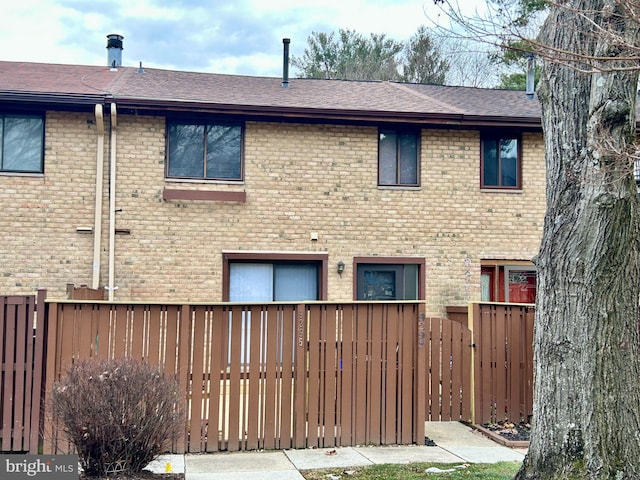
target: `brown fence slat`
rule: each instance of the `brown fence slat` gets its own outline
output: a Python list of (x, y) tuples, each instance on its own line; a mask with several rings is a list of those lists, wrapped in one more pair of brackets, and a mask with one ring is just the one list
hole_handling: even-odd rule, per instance
[(368, 347), (368, 315), (369, 309), (368, 305), (355, 305), (354, 307), (356, 314), (355, 318), (356, 340), (354, 348), (355, 352), (354, 358), (355, 366), (354, 370), (355, 379), (354, 383), (355, 387), (354, 397), (355, 409), (354, 440), (356, 444), (362, 444), (366, 442), (367, 438), (367, 411), (368, 407), (366, 402), (367, 398), (367, 358), (369, 354)]
[(337, 363), (338, 354), (337, 349), (337, 321), (335, 309), (324, 306), (322, 308), (324, 315), (326, 327), (325, 332), (326, 337), (324, 342), (325, 350), (325, 373), (324, 410), (323, 418), (324, 420), (323, 445), (326, 447), (336, 446), (336, 409), (337, 389), (336, 384), (339, 373), (339, 366)]
[(203, 424), (202, 420), (203, 416), (203, 390), (207, 386), (203, 385), (204, 377), (204, 354), (207, 347), (205, 336), (205, 312), (203, 308), (196, 307), (193, 320), (193, 331), (191, 343), (193, 350), (190, 356), (192, 362), (190, 366), (191, 376), (191, 390), (189, 414), (190, 419), (189, 426), (189, 451), (195, 453), (203, 451)]
[(506, 334), (506, 325), (511, 323), (511, 309), (507, 309), (503, 306), (499, 306), (496, 310), (495, 327), (495, 336), (492, 340), (495, 354), (494, 375), (493, 374), (495, 392), (494, 401), (496, 405), (495, 420), (500, 421), (506, 417), (508, 408), (506, 404), (507, 394), (507, 367), (506, 348), (508, 340)]
[(462, 382), (464, 366), (462, 363), (462, 351), (463, 347), (462, 342), (464, 328), (460, 323), (451, 324), (452, 340), (451, 373), (451, 420), (458, 421), (462, 419), (461, 394), (463, 390)]
[(523, 348), (524, 344), (524, 340), (521, 336), (521, 327), (523, 327), (523, 317), (518, 314), (517, 319), (515, 315), (506, 323), (507, 349), (506, 347), (507, 360), (507, 370), (506, 375), (507, 387), (507, 407), (506, 418), (513, 419), (519, 419), (521, 415), (521, 407), (524, 396), (524, 386), (525, 382), (520, 382), (519, 378), (522, 373), (521, 368), (524, 353)]
[(230, 328), (231, 340), (230, 360), (229, 364), (228, 407), (228, 445), (227, 447), (229, 451), (238, 451), (240, 448), (240, 427), (239, 423), (241, 403), (240, 391), (241, 369), (241, 358), (243, 318), (245, 314), (244, 310), (241, 307), (230, 309), (231, 314), (231, 324)]
[(261, 312), (259, 307), (251, 307), (250, 312), (252, 321), (249, 336), (250, 340), (249, 353), (248, 405), (247, 438), (247, 450), (253, 450), (262, 446), (259, 440), (264, 428), (261, 405), (264, 405), (264, 394), (260, 389), (263, 379), (262, 360), (260, 356), (262, 341), (262, 329)]
[(278, 338), (277, 335), (277, 316), (270, 305), (265, 311), (266, 340), (265, 345), (266, 356), (265, 373), (265, 408), (264, 449), (274, 449), (276, 444), (276, 434), (275, 427), (277, 423), (276, 412), (276, 408), (278, 392), (276, 381), (277, 360), (276, 351)]
[(210, 312), (212, 324), (212, 330), (211, 339), (212, 347), (210, 350), (210, 374), (209, 409), (206, 417), (207, 431), (207, 444), (206, 451), (210, 452), (214, 452), (222, 449), (219, 436), (221, 432), (220, 412), (221, 404), (221, 395), (224, 390), (223, 386), (221, 390), (221, 384), (226, 382), (226, 373), (224, 373), (226, 365), (227, 351), (226, 347), (227, 343), (225, 335), (225, 325), (228, 325), (228, 320), (225, 315), (226, 311), (219, 309), (214, 309)]
[(295, 312), (295, 339), (294, 378), (294, 416), (293, 420), (294, 424), (294, 439), (293, 446), (296, 448), (302, 448), (307, 446), (307, 437), (306, 433), (308, 412), (307, 407), (307, 357), (308, 347), (307, 338), (308, 332), (307, 313), (305, 305), (297, 305)]
[(525, 319), (525, 332), (523, 336), (525, 340), (524, 357), (524, 372), (523, 376), (525, 380), (525, 390), (523, 412), (525, 421), (530, 421), (530, 417), (533, 413), (533, 373), (534, 369), (533, 362), (533, 349), (534, 331), (535, 309), (532, 307), (527, 307)]
[(295, 311), (291, 305), (285, 305), (279, 312), (279, 320), (282, 325), (282, 349), (279, 353), (282, 359), (281, 369), (280, 373), (281, 377), (281, 400), (279, 434), (280, 442), (276, 447), (280, 449), (287, 449), (292, 448), (292, 441), (293, 437), (292, 428), (292, 394), (294, 386), (293, 381), (293, 360), (294, 344), (295, 342), (294, 335)]
[(16, 341), (16, 325), (17, 321), (15, 309), (10, 307), (15, 305), (10, 297), (5, 297), (3, 304), (3, 309), (5, 312), (4, 343), (3, 373), (2, 391), (3, 401), (3, 410), (2, 417), (3, 421), (2, 430), (2, 445), (9, 445), (8, 450), (12, 450), (13, 446), (12, 441), (12, 415), (14, 392), (14, 365), (13, 360), (15, 355)]
[(462, 407), (461, 408), (462, 416), (461, 420), (467, 422), (472, 421), (472, 411), (471, 407), (472, 401), (472, 388), (471, 375), (473, 366), (472, 361), (472, 336), (471, 332), (468, 328), (464, 328), (462, 332), (462, 348), (461, 367), (463, 379), (462, 382), (462, 386), (463, 392), (461, 400)]
[(319, 443), (320, 409), (320, 399), (323, 385), (320, 358), (322, 350), (320, 343), (322, 324), (321, 313), (317, 305), (310, 305), (308, 308), (309, 315), (308, 320), (309, 324), (308, 361), (308, 400), (307, 421), (308, 425), (307, 438), (307, 447), (318, 447), (322, 445)]
[(429, 370), (430, 374), (430, 421), (440, 421), (442, 416), (441, 414), (442, 408), (441, 377), (441, 363), (440, 359), (442, 350), (441, 325), (441, 319), (437, 318), (430, 318), (428, 322), (429, 324), (430, 346)]
[(413, 396), (412, 396), (414, 385), (413, 377), (414, 359), (413, 350), (415, 345), (416, 339), (413, 328), (416, 323), (417, 312), (414, 305), (404, 305), (399, 304), (386, 306), (389, 310), (402, 310), (401, 320), (402, 330), (401, 344), (402, 360), (402, 366), (401, 375), (397, 382), (398, 388), (402, 390), (402, 406), (401, 421), (402, 430), (396, 437), (395, 443), (409, 444), (412, 443), (413, 435), (412, 429), (413, 423)]
[(369, 361), (369, 384), (372, 386), (368, 389), (367, 396), (367, 402), (369, 406), (367, 424), (368, 435), (367, 442), (373, 444), (381, 444), (380, 427), (382, 416), (381, 407), (382, 397), (384, 393), (382, 390), (382, 352), (383, 330), (386, 312), (381, 304), (375, 304), (371, 306), (371, 312), (369, 316), (370, 325), (369, 330), (370, 334), (369, 341), (371, 347)]
[[(25, 426), (24, 421), (25, 379), (27, 367), (26, 362), (26, 357), (27, 343), (32, 343), (33, 333), (29, 316), (29, 306), (33, 306), (33, 302), (24, 301), (14, 306), (17, 319), (15, 326), (15, 359), (13, 367), (14, 385), (14, 390), (12, 410), (13, 420), (12, 429), (13, 433), (12, 450), (17, 451), (24, 450), (23, 443)], [(28, 369), (31, 370), (30, 364)]]
[(420, 305), (418, 308), (418, 322), (414, 333), (417, 344), (415, 354), (415, 375), (414, 408), (413, 413), (414, 443), (421, 445), (425, 437), (425, 425), (426, 415), (425, 415), (427, 388), (426, 387), (426, 378), (428, 374), (428, 370), (426, 360), (426, 314), (424, 306)]
[(397, 425), (400, 419), (398, 415), (399, 405), (399, 389), (396, 387), (398, 379), (398, 349), (400, 340), (399, 333), (402, 329), (399, 316), (397, 314), (397, 310), (388, 308), (388, 320), (386, 323), (386, 332), (383, 337), (384, 341), (384, 387), (381, 397), (384, 413), (382, 416), (381, 423), (383, 428), (382, 437), (382, 443), (387, 444), (393, 444), (397, 442)]
[(0, 425), (2, 428), (1, 437), (2, 445), (10, 445), (10, 425), (6, 425), (9, 418), (10, 418), (5, 410), (9, 408), (9, 401), (10, 397), (7, 392), (5, 383), (7, 380), (7, 375), (5, 366), (6, 360), (9, 356), (6, 345), (11, 348), (12, 343), (7, 343), (6, 335), (7, 327), (7, 322), (11, 321), (6, 312), (7, 306), (7, 296), (0, 296), (0, 362), (2, 366), (0, 370), (0, 414), (2, 421)]
[(46, 340), (45, 336), (46, 330), (46, 324), (48, 320), (45, 301), (46, 297), (46, 290), (40, 289), (37, 293), (35, 314), (33, 326), (35, 332), (35, 336), (33, 358), (33, 382), (31, 402), (31, 415), (29, 435), (29, 454), (37, 454), (39, 450), (39, 443), (41, 432), (44, 427), (44, 408), (42, 404), (42, 398), (44, 387), (46, 356), (46, 349), (45, 351)]
[(353, 392), (354, 386), (353, 376), (354, 356), (353, 350), (354, 336), (354, 306), (342, 305), (340, 310), (342, 315), (340, 368), (341, 375), (339, 421), (341, 426), (340, 437), (340, 446), (352, 445), (353, 440), (354, 404)]

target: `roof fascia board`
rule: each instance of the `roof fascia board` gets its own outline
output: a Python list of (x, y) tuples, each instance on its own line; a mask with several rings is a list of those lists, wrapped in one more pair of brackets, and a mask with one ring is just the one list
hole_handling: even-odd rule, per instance
[(450, 114), (403, 112), (391, 112), (381, 111), (320, 109), (221, 104), (210, 104), (194, 102), (179, 102), (160, 100), (119, 97), (115, 99), (108, 99), (107, 104), (111, 101), (117, 102), (120, 108), (127, 108), (143, 110), (153, 110), (177, 112), (195, 112), (202, 113), (294, 119), (355, 121), (397, 123), (408, 123), (445, 126), (501, 126), (541, 128), (540, 118), (516, 117), (511, 118), (503, 117), (468, 117), (461, 114)]
[(34, 104), (49, 105), (94, 105), (97, 103), (104, 103), (105, 96), (98, 94), (78, 94), (56, 93), (25, 92), (7, 91), (0, 91), (0, 101), (5, 102), (22, 103), (22, 102)]

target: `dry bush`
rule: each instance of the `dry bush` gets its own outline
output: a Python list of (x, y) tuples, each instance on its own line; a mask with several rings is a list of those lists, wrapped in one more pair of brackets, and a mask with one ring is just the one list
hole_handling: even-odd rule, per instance
[(129, 359), (93, 359), (75, 363), (61, 380), (55, 384), (52, 397), (52, 413), (78, 454), (85, 473), (91, 476), (98, 476), (120, 472), (139, 472), (151, 461), (165, 451), (183, 426), (183, 421), (179, 406), (181, 399), (175, 382), (166, 380), (158, 370), (142, 362)]

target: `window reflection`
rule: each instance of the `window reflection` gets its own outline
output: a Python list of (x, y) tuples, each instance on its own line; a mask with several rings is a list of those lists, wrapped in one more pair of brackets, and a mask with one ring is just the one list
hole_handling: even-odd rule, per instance
[(36, 116), (5, 114), (0, 114), (0, 171), (12, 172), (43, 173), (43, 154), (44, 122), (42, 117)]

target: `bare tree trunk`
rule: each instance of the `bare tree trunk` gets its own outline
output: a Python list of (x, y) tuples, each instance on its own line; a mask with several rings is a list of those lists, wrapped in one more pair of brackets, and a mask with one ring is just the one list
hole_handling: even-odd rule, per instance
[[(539, 93), (542, 104), (547, 168), (547, 210), (542, 243), (538, 258), (538, 290), (534, 346), (534, 414), (532, 436), (528, 455), (515, 479), (640, 479), (640, 355), (638, 335), (638, 303), (640, 291), (640, 210), (629, 151), (635, 136), (635, 120), (637, 73), (621, 72), (581, 73), (576, 69), (547, 61), (544, 65)], [(543, 30), (543, 40), (555, 47), (589, 55), (617, 52), (608, 35), (594, 31), (585, 16), (607, 28), (614, 28), (634, 44), (638, 42), (638, 26), (629, 22), (608, 23), (604, 8), (611, 0), (584, 0), (571, 3), (587, 15), (553, 7)]]

